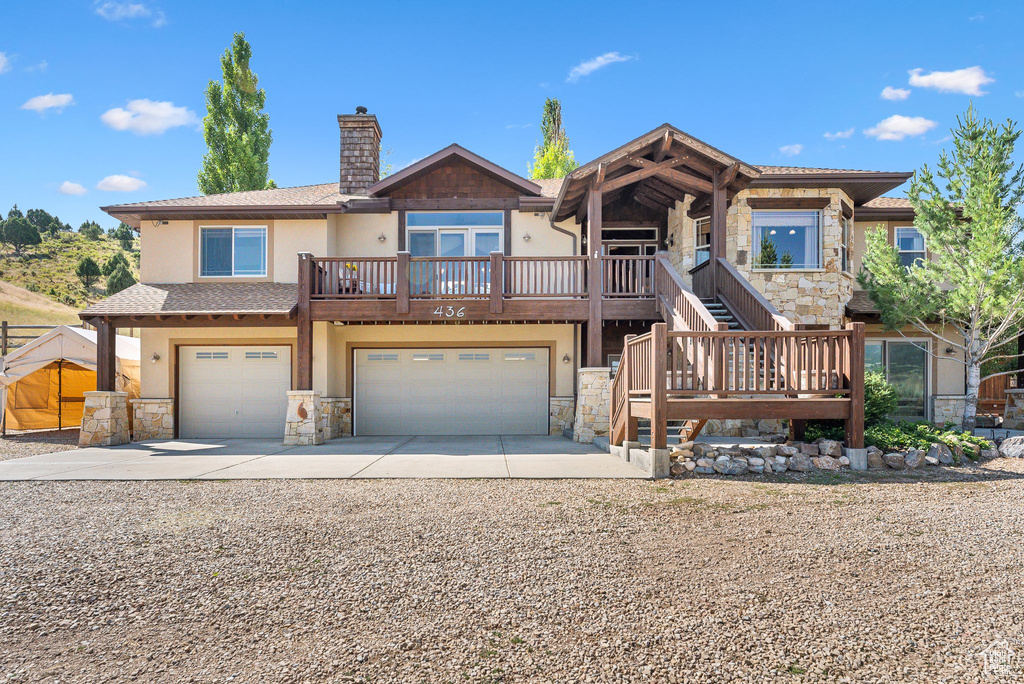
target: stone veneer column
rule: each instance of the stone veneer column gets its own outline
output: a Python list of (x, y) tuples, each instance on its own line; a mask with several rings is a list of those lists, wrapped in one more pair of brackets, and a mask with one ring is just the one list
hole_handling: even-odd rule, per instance
[(149, 399), (133, 399), (129, 402), (132, 407), (132, 441), (139, 441), (159, 439), (174, 439), (174, 400), (170, 398), (151, 398)]
[(324, 427), (322, 417), (321, 393), (316, 391), (300, 390), (287, 391), (288, 403), (284, 438), (283, 445), (300, 446), (324, 444)]
[(573, 438), (575, 442), (588, 443), (593, 442), (594, 437), (607, 435), (609, 431), (610, 389), (610, 367), (589, 367), (579, 369), (577, 376), (578, 391), (577, 396)]
[(79, 446), (114, 446), (129, 442), (129, 423), (127, 409), (127, 393), (110, 391), (89, 391), (84, 393), (83, 417), (79, 440)]
[(1002, 428), (1016, 430), (1024, 429), (1024, 389), (1008, 389), (1006, 392), (1006, 401)]
[(325, 441), (352, 434), (351, 425), (351, 398), (330, 397), (321, 399), (323, 433)]

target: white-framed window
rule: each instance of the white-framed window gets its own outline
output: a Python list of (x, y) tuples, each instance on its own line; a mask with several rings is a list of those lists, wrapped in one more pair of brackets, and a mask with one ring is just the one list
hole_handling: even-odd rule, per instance
[(851, 237), (853, 234), (853, 218), (842, 217), (841, 222), (842, 233), (840, 251), (841, 272), (852, 273), (852, 265), (849, 258), (849, 245)]
[(915, 265), (919, 261), (923, 262), (926, 254), (924, 236), (914, 227), (911, 226), (907, 227), (895, 227), (895, 243), (902, 263), (905, 267), (909, 268)]
[(267, 228), (263, 226), (218, 226), (200, 228), (200, 267), (199, 276), (204, 277), (265, 277), (267, 273)]
[(503, 251), (504, 215), (503, 211), (478, 211), (474, 212), (448, 211), (430, 212), (408, 212), (406, 216), (407, 244), (412, 257), (446, 257), (487, 256), (493, 251)]
[(816, 210), (760, 210), (752, 212), (752, 263), (755, 269), (793, 269), (808, 270), (821, 268), (821, 212)]
[(702, 217), (694, 220), (694, 265), (700, 265), (710, 259), (710, 248), (711, 228), (710, 217)]

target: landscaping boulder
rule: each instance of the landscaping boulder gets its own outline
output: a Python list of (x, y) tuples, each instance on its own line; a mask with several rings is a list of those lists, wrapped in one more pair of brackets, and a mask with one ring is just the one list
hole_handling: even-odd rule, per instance
[(904, 457), (904, 464), (907, 469), (916, 469), (922, 467), (925, 461), (925, 451), (918, 449), (910, 449)]
[(902, 470), (906, 468), (905, 457), (903, 453), (893, 452), (884, 455), (883, 458), (884, 463), (890, 468)]
[(997, 449), (982, 449), (980, 453), (980, 460), (987, 460), (997, 458), (999, 457), (1000, 453)]
[(731, 475), (741, 475), (746, 474), (749, 470), (748, 464), (743, 460), (735, 458), (721, 457), (714, 462), (714, 470), (720, 474)]
[(1001, 456), (1008, 458), (1024, 458), (1024, 436), (1015, 436), (1006, 438), (1000, 445), (998, 451)]
[(886, 467), (886, 464), (884, 460), (883, 453), (881, 450), (869, 448), (867, 456), (868, 469), (881, 469)]
[(926, 455), (938, 459), (938, 462), (944, 465), (951, 465), (954, 461), (953, 453), (944, 443), (932, 443)]
[(840, 471), (840, 462), (835, 458), (828, 455), (823, 455), (812, 459), (812, 462), (814, 466), (821, 470), (830, 471)]
[(809, 456), (815, 456), (819, 455), (819, 448), (817, 444), (809, 443), (801, 443), (799, 446), (800, 453)]
[(801, 452), (797, 447), (787, 445), (781, 445), (777, 447), (777, 453), (782, 456), (786, 457), (795, 455)]
[(819, 453), (822, 455), (837, 458), (842, 455), (842, 447), (839, 441), (824, 439), (819, 442), (818, 447)]
[(770, 464), (774, 473), (784, 473), (788, 468), (788, 461), (786, 457), (782, 455), (778, 455), (774, 457), (774, 461)]
[(929, 466), (936, 466), (940, 465), (939, 460), (935, 457), (926, 454), (925, 459), (925, 464)]
[(814, 468), (813, 462), (809, 456), (801, 453), (791, 457), (788, 462), (788, 469), (799, 472), (808, 472)]
[(681, 476), (687, 472), (686, 468), (685, 468), (681, 462), (677, 462), (672, 464), (669, 471), (671, 476), (676, 477)]
[(707, 458), (699, 458), (696, 462), (695, 472), (703, 474), (710, 474), (714, 472), (714, 460)]

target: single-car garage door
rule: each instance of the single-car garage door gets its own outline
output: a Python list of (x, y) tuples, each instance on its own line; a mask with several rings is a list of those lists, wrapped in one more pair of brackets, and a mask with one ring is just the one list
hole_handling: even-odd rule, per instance
[(548, 348), (491, 348), (469, 349), (425, 348), (421, 349), (360, 349), (355, 352), (355, 431), (357, 435), (477, 435), (500, 434), (548, 434)]
[(184, 346), (179, 349), (179, 438), (200, 438), (283, 437), (287, 404), (287, 392), (291, 385), (290, 346)]

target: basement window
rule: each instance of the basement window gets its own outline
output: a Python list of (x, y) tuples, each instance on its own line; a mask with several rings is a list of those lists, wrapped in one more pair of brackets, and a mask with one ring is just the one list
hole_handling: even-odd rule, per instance
[(200, 228), (200, 277), (265, 277), (267, 273), (267, 227), (216, 227)]

